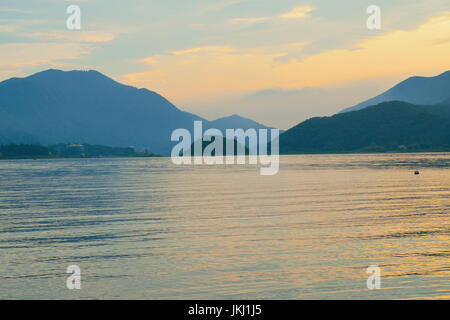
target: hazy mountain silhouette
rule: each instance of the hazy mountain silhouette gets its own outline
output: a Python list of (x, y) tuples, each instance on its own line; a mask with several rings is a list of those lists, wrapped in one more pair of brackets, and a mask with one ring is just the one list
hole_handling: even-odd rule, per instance
[(312, 118), (301, 123), (287, 131), (280, 136), (280, 153), (321, 153), (354, 152), (420, 151), (450, 151), (450, 105), (428, 106), (419, 106), (397, 101), (386, 102), (357, 111), (342, 113), (329, 117)]
[(225, 134), (225, 129), (230, 128), (241, 128), (246, 130), (250, 128), (259, 129), (268, 129), (268, 127), (261, 124), (250, 119), (242, 117), (235, 114), (230, 116), (217, 119), (211, 122), (212, 127), (219, 129)]
[[(177, 128), (193, 129), (193, 120), (202, 120), (204, 128), (214, 127), (214, 124), (196, 115), (179, 110), (165, 98), (154, 92), (121, 84), (96, 71), (73, 71), (47, 70), (25, 78), (13, 78), (0, 83), (0, 144), (13, 143), (40, 143), (46, 145), (61, 143), (79, 143), (105, 145), (119, 147), (133, 146), (138, 150), (148, 149), (152, 153), (169, 154), (173, 144), (170, 140), (171, 132)], [(233, 128), (242, 124), (253, 124), (250, 120), (236, 116), (216, 120), (218, 125)]]
[(429, 105), (441, 103), (443, 101), (450, 98), (450, 70), (435, 77), (419, 77), (417, 76), (409, 78), (403, 81), (387, 91), (373, 98), (363, 102), (355, 106), (342, 110), (340, 113), (359, 110), (369, 106), (375, 105), (387, 101), (402, 101), (414, 104), (423, 105)]

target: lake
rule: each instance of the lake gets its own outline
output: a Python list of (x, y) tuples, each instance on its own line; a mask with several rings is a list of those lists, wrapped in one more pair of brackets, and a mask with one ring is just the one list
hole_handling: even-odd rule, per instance
[[(314, 155), (282, 156), (278, 175), (261, 177), (258, 167), (250, 165), (176, 166), (167, 158), (76, 159), (0, 161), (0, 298), (5, 299), (359, 299), (450, 298), (450, 153), (436, 154)], [(66, 288), (67, 268), (75, 264), (81, 269), (81, 290), (70, 290)], [(368, 290), (366, 269), (371, 265), (379, 266), (381, 274), (381, 290)]]

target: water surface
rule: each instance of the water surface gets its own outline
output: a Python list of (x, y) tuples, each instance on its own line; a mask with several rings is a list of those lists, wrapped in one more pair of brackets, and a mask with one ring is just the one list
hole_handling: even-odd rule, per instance
[[(169, 158), (42, 160), (0, 161), (0, 298), (59, 299), (345, 299), (450, 298), (450, 154), (387, 154), (383, 155), (324, 155), (282, 156), (279, 174), (272, 176), (260, 176), (257, 166), (174, 166)], [(82, 290), (66, 289), (66, 267), (74, 264), (81, 268)], [(366, 268), (370, 265), (380, 266), (382, 275), (380, 290), (368, 290)], [(413, 175), (417, 168), (421, 175)]]

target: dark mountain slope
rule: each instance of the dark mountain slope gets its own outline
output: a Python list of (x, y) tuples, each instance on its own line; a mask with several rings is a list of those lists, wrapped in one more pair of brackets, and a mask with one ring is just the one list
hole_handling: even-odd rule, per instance
[[(21, 142), (39, 142), (43, 144), (68, 143), (75, 142), (116, 146), (128, 146), (133, 145), (139, 148), (147, 148), (155, 152), (168, 153), (170, 149), (170, 134), (175, 128), (192, 126), (192, 120), (204, 120), (197, 116), (181, 111), (157, 93), (120, 84), (95, 71), (75, 71), (65, 72), (57, 70), (49, 70), (24, 78), (14, 78), (0, 83), (0, 132), (4, 141)], [(27, 137), (32, 141), (27, 141)]]
[(424, 107), (414, 105), (402, 102), (394, 101), (372, 106), (359, 111), (338, 114), (331, 117), (313, 118), (301, 123), (287, 131), (280, 136), (280, 153), (326, 153), (372, 151), (433, 151), (450, 150), (450, 120), (431, 113)]
[(359, 110), (366, 107), (389, 101), (401, 101), (421, 105), (431, 105), (440, 103), (450, 97), (450, 70), (435, 77), (412, 77), (403, 81), (387, 91), (373, 98), (363, 102), (355, 106), (343, 110), (340, 112), (346, 112)]
[(450, 100), (448, 103), (444, 104), (433, 105), (427, 106), (423, 106), (421, 107), (433, 114), (446, 118), (450, 120)]

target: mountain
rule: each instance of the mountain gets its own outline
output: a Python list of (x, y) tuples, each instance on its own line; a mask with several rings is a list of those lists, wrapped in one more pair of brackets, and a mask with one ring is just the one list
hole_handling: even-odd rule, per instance
[[(230, 116), (217, 119), (206, 124), (206, 128), (204, 125), (204, 130), (210, 128), (214, 128), (218, 129), (222, 132), (223, 136), (223, 154), (225, 155), (227, 151), (226, 144), (227, 144), (226, 133), (226, 129), (244, 129), (242, 130), (254, 129), (258, 132), (259, 129), (268, 129), (267, 133), (270, 140), (271, 134), (270, 127), (265, 126), (259, 123), (247, 118), (235, 114)], [(249, 153), (249, 141), (247, 138), (242, 146), (247, 154)], [(212, 142), (210, 141), (202, 141), (202, 153), (207, 146)], [(234, 142), (234, 154), (237, 154), (237, 150), (239, 143), (235, 137)], [(187, 154), (194, 155), (194, 143), (192, 143), (190, 150), (186, 150)]]
[(194, 120), (205, 120), (197, 116), (181, 111), (160, 95), (146, 89), (140, 89), (120, 84), (96, 71), (71, 71), (47, 70), (25, 78), (13, 78), (0, 83), (0, 125), (3, 141), (20, 142), (38, 142), (46, 145), (61, 143), (85, 143), (123, 147), (132, 145), (138, 148), (146, 148), (155, 153), (168, 153), (170, 149), (168, 142), (173, 129), (178, 128), (191, 127)]
[(390, 101), (401, 101), (421, 105), (431, 105), (440, 103), (446, 99), (450, 99), (450, 70), (435, 77), (420, 77), (416, 76), (407, 79), (385, 92), (373, 98), (363, 102), (355, 106), (342, 110), (341, 113), (346, 112), (359, 110), (369, 106), (376, 105), (383, 102)]
[(216, 128), (220, 130), (225, 134), (225, 130), (228, 128), (241, 128), (245, 130), (252, 128), (257, 129), (255, 130), (262, 129), (270, 129), (270, 128), (252, 120), (247, 118), (242, 117), (236, 114), (230, 116), (217, 119), (211, 122), (211, 127)]
[(450, 102), (446, 103), (438, 104), (437, 105), (423, 106), (421, 107), (423, 108), (429, 112), (436, 115), (440, 116), (444, 118), (450, 119)]
[(450, 118), (432, 113), (433, 111), (444, 114), (450, 112), (450, 105), (440, 107), (435, 109), (396, 101), (386, 102), (357, 111), (342, 113), (329, 117), (313, 118), (305, 121), (290, 129), (280, 136), (280, 152), (285, 154), (300, 153), (320, 153), (397, 151), (450, 151)]
[(24, 78), (13, 78), (0, 83), (0, 144), (17, 143), (40, 143), (44, 145), (76, 143), (117, 147), (127, 147), (132, 146), (139, 150), (148, 149), (150, 153), (169, 154), (174, 144), (169, 140), (173, 130), (179, 128), (193, 129), (193, 121), (202, 120), (204, 129), (216, 126), (232, 128), (245, 127), (256, 125), (253, 121), (235, 115), (210, 122), (196, 115), (182, 111), (157, 93), (144, 89), (139, 89), (119, 83), (96, 71), (63, 71), (50, 69)]

